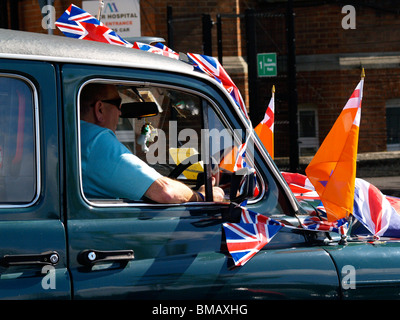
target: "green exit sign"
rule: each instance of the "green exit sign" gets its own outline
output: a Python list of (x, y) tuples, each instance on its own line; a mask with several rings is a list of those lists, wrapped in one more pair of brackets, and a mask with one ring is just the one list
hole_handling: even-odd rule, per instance
[(258, 76), (261, 77), (273, 77), (277, 76), (277, 62), (276, 53), (260, 53), (258, 54), (257, 55), (257, 62)]

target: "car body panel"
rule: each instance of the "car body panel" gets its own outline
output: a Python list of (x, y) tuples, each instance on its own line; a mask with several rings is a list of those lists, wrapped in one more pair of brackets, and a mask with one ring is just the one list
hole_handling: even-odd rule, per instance
[[(28, 83), (38, 89), (35, 108), (39, 119), (38, 123), (40, 130), (38, 143), (41, 147), (38, 157), (40, 164), (38, 169), (39, 181), (37, 186), (39, 194), (30, 205), (0, 205), (0, 258), (9, 255), (20, 255), (39, 254), (50, 251), (56, 251), (59, 257), (59, 261), (51, 271), (51, 276), (57, 284), (57, 288), (48, 290), (43, 288), (42, 281), (47, 272), (43, 265), (35, 265), (29, 264), (17, 266), (1, 266), (0, 287), (0, 298), (45, 299), (58, 298), (69, 299), (71, 295), (71, 283), (67, 268), (66, 247), (66, 237), (62, 214), (59, 171), (60, 167), (59, 156), (57, 89), (55, 78), (56, 71), (52, 65), (44, 62), (30, 61), (0, 60), (0, 73), (5, 77), (16, 77), (22, 81)], [(53, 106), (48, 111), (47, 106)], [(46, 110), (42, 107), (46, 106)]]
[[(210, 210), (199, 208), (193, 210), (183, 207), (178, 209), (152, 210), (136, 217), (77, 220), (71, 221), (68, 227), (72, 278), (74, 282), (74, 298), (79, 299), (89, 298), (170, 299), (302, 299), (306, 298), (319, 299), (339, 299), (339, 285), (335, 267), (329, 255), (321, 248), (308, 248), (304, 246), (304, 237), (300, 235), (282, 233), (274, 240), (286, 248), (265, 249), (258, 254), (242, 268), (232, 268), (228, 253), (223, 246), (223, 239), (220, 213), (213, 216), (199, 213)], [(87, 249), (106, 250), (133, 250), (135, 258), (127, 263), (102, 264), (91, 267), (85, 267), (77, 263), (77, 255)], [(302, 246), (296, 247), (295, 239)], [(318, 276), (318, 284), (314, 281)], [(288, 241), (283, 245), (282, 240)]]
[[(242, 269), (230, 270), (232, 266), (228, 259), (227, 249), (223, 248), (224, 238), (222, 231), (222, 213), (230, 208), (226, 205), (177, 205), (173, 206), (151, 205), (128, 206), (124, 207), (90, 204), (83, 202), (80, 190), (75, 187), (79, 184), (79, 179), (76, 175), (78, 164), (73, 165), (77, 160), (73, 151), (76, 143), (74, 111), (76, 108), (69, 99), (65, 103), (65, 115), (68, 140), (66, 154), (71, 155), (67, 163), (67, 172), (71, 172), (67, 181), (67, 197), (70, 204), (68, 230), (70, 251), (71, 272), (74, 283), (74, 299), (106, 298), (112, 290), (112, 298), (153, 299), (251, 299), (256, 297), (271, 298), (298, 298), (302, 297), (325, 298), (338, 298), (338, 280), (334, 266), (329, 256), (319, 248), (305, 248), (306, 239), (303, 235), (290, 232), (281, 234), (276, 237), (280, 248), (258, 255)], [(142, 70), (119, 70), (89, 66), (69, 65), (63, 67), (64, 98), (75, 94), (84, 79), (100, 77), (115, 80), (153, 82), (190, 89), (217, 99), (218, 106), (226, 106), (221, 112), (232, 122), (232, 126), (239, 127), (241, 123), (236, 120), (225, 99), (217, 95), (216, 89), (206, 85), (201, 81), (177, 74)], [(84, 267), (77, 262), (80, 253), (89, 249), (106, 251), (111, 250), (133, 250), (135, 258), (126, 264), (115, 263), (104, 266)], [(321, 281), (316, 287), (313, 282), (315, 261), (319, 261), (318, 267), (323, 270)], [(270, 197), (266, 196), (264, 200), (250, 206), (257, 210), (267, 210), (272, 204), (268, 204)], [(301, 273), (304, 277), (299, 288), (294, 291), (295, 279)], [(296, 260), (301, 256), (308, 257), (300, 263)], [(275, 194), (271, 184), (270, 193)], [(266, 181), (273, 177), (264, 177)], [(282, 258), (288, 265), (282, 264)], [(262, 266), (262, 271), (255, 271)], [(292, 249), (298, 245), (300, 249)]]
[(344, 299), (377, 299), (390, 300), (399, 298), (400, 279), (399, 275), (400, 269), (400, 248), (397, 240), (386, 241), (358, 242), (354, 243), (350, 242), (345, 246), (340, 246), (328, 247), (327, 250), (332, 257), (338, 269)]

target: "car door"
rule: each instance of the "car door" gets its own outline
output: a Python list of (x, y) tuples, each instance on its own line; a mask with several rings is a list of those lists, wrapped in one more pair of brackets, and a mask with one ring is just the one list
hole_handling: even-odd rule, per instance
[[(208, 81), (170, 73), (89, 66), (64, 65), (63, 72), (64, 115), (66, 132), (65, 139), (69, 263), (73, 284), (73, 298), (78, 299), (107, 298), (158, 299), (229, 299), (262, 298), (337, 298), (339, 286), (335, 266), (325, 250), (311, 245), (304, 233), (286, 229), (279, 233), (264, 250), (260, 252), (243, 267), (235, 268), (226, 249), (222, 224), (230, 209), (229, 201), (214, 203), (210, 201), (210, 176), (218, 177), (218, 185), (229, 184), (231, 151), (239, 147), (246, 137), (246, 131), (229, 105), (230, 100)], [(121, 119), (121, 131), (116, 133), (137, 156), (141, 157), (164, 175), (169, 175), (194, 187), (198, 184), (207, 184), (206, 201), (169, 205), (138, 201), (89, 198), (83, 191), (80, 166), (78, 97), (82, 86), (91, 82), (108, 82), (122, 87), (128, 96), (130, 91), (140, 94), (137, 100), (146, 99), (157, 102), (160, 110), (157, 118), (129, 120)], [(249, 201), (248, 207), (261, 213), (297, 223), (285, 191), (257, 148), (248, 149), (248, 163), (256, 168), (259, 194)], [(138, 142), (143, 127), (149, 121), (159, 137), (148, 145), (146, 154)], [(190, 167), (179, 165), (194, 155)], [(137, 140), (129, 143), (129, 131)]]
[(400, 274), (399, 270), (400, 264), (400, 245), (398, 241), (393, 239), (383, 239), (370, 241), (362, 240), (348, 242), (345, 246), (340, 245), (328, 247), (327, 250), (337, 265), (341, 283), (341, 292), (344, 299), (378, 299), (387, 300), (398, 299), (399, 294)]
[(0, 299), (70, 299), (70, 281), (66, 259), (66, 240), (60, 201), (60, 193), (57, 103), (56, 72), (52, 65), (44, 62), (0, 59), (0, 245)]

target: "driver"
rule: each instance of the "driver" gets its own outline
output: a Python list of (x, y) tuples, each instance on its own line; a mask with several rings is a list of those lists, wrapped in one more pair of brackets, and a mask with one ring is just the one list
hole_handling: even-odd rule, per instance
[[(205, 189), (204, 185), (200, 187), (198, 191), (194, 191), (181, 182), (163, 176), (129, 151), (116, 137), (115, 132), (121, 112), (121, 99), (117, 89), (114, 85), (106, 84), (88, 84), (82, 90), (80, 100), (81, 134), (81, 158), (83, 189), (86, 196), (90, 198), (124, 198), (132, 200), (139, 200), (144, 197), (159, 203), (182, 203), (190, 201), (204, 201)], [(224, 191), (220, 188), (214, 186), (216, 180), (213, 180), (213, 201), (224, 201)]]

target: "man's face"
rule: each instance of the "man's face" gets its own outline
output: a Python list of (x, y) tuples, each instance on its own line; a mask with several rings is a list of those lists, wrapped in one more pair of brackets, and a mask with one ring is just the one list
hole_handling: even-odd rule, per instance
[(102, 100), (103, 106), (104, 123), (104, 127), (105, 127), (115, 132), (117, 127), (119, 118), (121, 114), (120, 107), (121, 107), (120, 102), (120, 97), (117, 90), (114, 86), (109, 86), (107, 92), (107, 93)]

